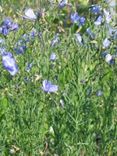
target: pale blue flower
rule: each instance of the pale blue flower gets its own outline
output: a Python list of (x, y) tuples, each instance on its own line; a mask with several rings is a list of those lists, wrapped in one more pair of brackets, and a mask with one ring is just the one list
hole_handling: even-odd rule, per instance
[(58, 86), (53, 84), (49, 81), (48, 80), (44, 80), (43, 82), (43, 86), (42, 87), (43, 91), (50, 93), (57, 92), (58, 90)]
[(76, 36), (76, 40), (81, 44), (79, 45), (83, 45), (83, 40), (81, 35), (79, 34), (81, 33), (76, 33), (75, 36)]
[(110, 54), (109, 55), (109, 51), (104, 51), (104, 53), (103, 51), (101, 55), (109, 65), (111, 65), (115, 64), (115, 56)]
[(69, 0), (61, 0), (59, 3), (59, 8), (62, 8), (66, 6), (67, 5), (67, 1)]
[(103, 91), (102, 90), (98, 90), (96, 93), (97, 96), (99, 97), (103, 95)]
[(105, 38), (103, 42), (103, 48), (108, 48), (110, 46), (111, 42), (112, 41), (108, 40), (108, 38)]
[(112, 19), (112, 17), (110, 13), (108, 13), (110, 12), (105, 9), (103, 9), (104, 14), (106, 22), (109, 23), (110, 23), (110, 22)]
[(18, 67), (14, 58), (13, 59), (13, 55), (9, 52), (5, 53), (2, 55), (2, 62), (4, 67), (12, 76), (16, 75), (16, 74), (18, 71)]
[(101, 25), (103, 18), (101, 15), (99, 16), (98, 17), (94, 23), (94, 24), (98, 26), (99, 25)]
[(102, 96), (103, 95), (103, 91), (102, 90), (98, 90), (96, 93), (97, 96)]
[(56, 54), (55, 53), (51, 53), (50, 58), (51, 62), (52, 61), (56, 60)]
[(37, 18), (36, 14), (34, 13), (33, 9), (29, 8), (25, 10), (24, 13), (26, 15), (22, 16), (26, 19), (32, 20), (36, 20)]
[(70, 18), (72, 23), (75, 23), (79, 25), (77, 26), (83, 26), (85, 23), (85, 19), (86, 21), (85, 17), (81, 16), (80, 17), (76, 11), (75, 13), (71, 13)]
[(115, 61), (113, 57), (111, 54), (107, 54), (105, 57), (105, 61), (109, 64), (112, 65), (116, 62)]
[(2, 55), (6, 52), (6, 48), (4, 47), (0, 47), (0, 55)]
[(79, 26), (83, 26), (84, 25), (86, 20), (85, 17), (80, 17), (79, 20)]
[(29, 33), (29, 37), (33, 38), (32, 39), (37, 35), (37, 31), (34, 29)]
[(16, 23), (12, 23), (11, 27), (10, 28), (11, 31), (17, 31), (19, 29), (19, 25)]
[(71, 14), (70, 18), (72, 23), (78, 23), (80, 18), (80, 17), (76, 11), (75, 13), (71, 13)]

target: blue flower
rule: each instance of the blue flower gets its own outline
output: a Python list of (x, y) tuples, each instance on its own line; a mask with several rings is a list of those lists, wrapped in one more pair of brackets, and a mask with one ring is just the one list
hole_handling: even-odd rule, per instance
[(14, 48), (15, 52), (18, 54), (23, 54), (25, 51), (26, 50), (26, 46), (24, 45), (22, 46), (21, 46)]
[(54, 61), (56, 58), (56, 54), (55, 53), (51, 53), (50, 58), (51, 61)]
[(3, 26), (2, 29), (2, 34), (5, 36), (7, 36), (9, 32), (9, 29), (5, 26)]
[(67, 0), (61, 0), (59, 3), (59, 8), (62, 8), (66, 6), (67, 4)]
[(85, 19), (86, 21), (85, 17), (80, 17), (79, 20), (79, 25), (81, 26), (85, 24)]
[(103, 42), (103, 48), (108, 48), (109, 47), (111, 43), (109, 39), (108, 41), (108, 38), (105, 38)]
[(8, 53), (4, 53), (2, 56), (2, 62), (5, 69), (13, 76), (18, 72), (18, 67), (15, 61), (15, 60), (10, 52), (6, 52)]
[(75, 13), (71, 13), (70, 18), (70, 19), (72, 23), (76, 23), (80, 26), (84, 25), (86, 19), (84, 18), (86, 17), (80, 17), (76, 11)]
[(6, 18), (3, 22), (1, 27), (0, 28), (0, 33), (4, 35), (5, 36), (7, 36), (8, 35), (10, 31), (13, 31), (16, 30), (14, 31), (18, 30), (19, 27), (17, 23), (13, 23), (13, 22), (10, 18)]
[(11, 18), (6, 18), (5, 20), (4, 18), (3, 25), (3, 26), (7, 27), (9, 29), (12, 25), (13, 22)]
[(112, 55), (111, 54), (107, 54), (105, 57), (105, 61), (109, 64), (111, 65), (115, 64), (115, 61)]
[(90, 9), (91, 12), (96, 15), (100, 13), (101, 9), (100, 6), (94, 5), (92, 5)]
[(94, 24), (98, 26), (99, 25), (101, 25), (103, 18), (101, 15), (99, 16), (98, 17), (94, 23)]
[(36, 30), (32, 30), (29, 35), (32, 39), (36, 36)]
[(72, 23), (78, 23), (80, 18), (80, 17), (76, 11), (75, 13), (71, 13), (71, 14), (70, 18)]
[(17, 31), (19, 29), (19, 25), (16, 23), (12, 23), (11, 28), (10, 26), (10, 30), (15, 31)]
[(49, 81), (48, 80), (44, 80), (43, 82), (43, 86), (42, 87), (43, 91), (50, 93), (57, 92), (58, 90), (58, 86), (53, 84)]

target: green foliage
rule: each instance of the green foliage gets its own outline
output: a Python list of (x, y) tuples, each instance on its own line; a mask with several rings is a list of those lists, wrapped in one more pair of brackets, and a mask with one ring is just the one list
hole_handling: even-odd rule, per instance
[[(30, 6), (36, 7), (34, 6), (39, 2), (31, 1), (27, 1), (23, 5), (21, 0), (21, 2), (13, 0), (3, 1), (1, 0), (1, 6), (3, 10), (0, 17), (1, 23), (4, 16), (10, 16), (20, 24), (20, 29), (15, 35), (13, 31), (6, 39), (7, 50), (13, 53), (17, 61), (20, 71), (15, 77), (11, 77), (7, 71), (3, 69), (2, 65), (0, 63), (0, 120), (1, 124), (0, 129), (0, 155), (3, 156), (12, 155), (10, 151), (14, 151), (14, 155), (23, 156), (36, 156), (40, 155), (51, 156), (95, 156), (102, 155), (112, 156), (116, 155), (117, 151), (116, 144), (117, 146), (117, 126), (116, 122), (117, 118), (117, 77), (116, 79), (117, 71), (117, 65), (112, 66), (108, 65), (100, 56), (102, 50), (100, 46), (98, 51), (94, 50), (95, 44), (91, 42), (87, 43), (87, 47), (84, 47), (77, 44), (74, 38), (74, 34), (77, 30), (77, 26), (67, 25), (65, 28), (63, 19), (67, 16), (61, 11), (57, 17), (58, 11), (56, 7), (54, 8), (47, 6), (46, 15), (44, 20), (39, 19), (38, 23), (27, 21), (23, 21), (19, 15), (25, 7)], [(28, 46), (28, 48), (23, 55), (16, 55), (13, 48), (15, 44), (22, 34), (30, 32), (30, 31), (34, 27), (40, 32), (42, 32), (42, 38), (36, 37), (34, 42), (32, 41)], [(43, 79), (49, 79), (59, 85), (59, 92), (52, 94), (46, 93), (41, 90)], [(58, 30), (58, 26), (63, 28), (64, 32), (60, 33), (60, 44), (51, 49), (50, 44), (53, 37)], [(103, 24), (99, 30), (100, 34), (97, 39), (100, 44), (102, 41), (102, 36), (104, 37), (106, 32)], [(56, 52), (57, 58), (56, 62), (51, 63), (49, 58), (52, 51)], [(30, 72), (26, 72), (25, 68), (27, 62), (34, 62)], [(103, 96), (96, 96), (96, 92), (101, 89), (103, 92)], [(93, 24), (88, 19), (87, 21), (86, 27)], [(94, 32), (98, 33), (97, 29), (93, 28)], [(83, 34), (85, 28), (80, 29)], [(44, 3), (46, 1), (40, 1), (40, 4)], [(23, 6), (20, 8), (19, 2)], [(65, 104), (61, 105), (61, 100)]]

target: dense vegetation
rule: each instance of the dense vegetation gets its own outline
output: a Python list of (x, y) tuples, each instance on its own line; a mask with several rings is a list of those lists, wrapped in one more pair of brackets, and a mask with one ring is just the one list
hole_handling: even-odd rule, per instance
[(0, 120), (1, 124), (0, 129), (0, 155), (3, 156), (15, 155), (22, 156), (82, 156), (115, 156), (117, 153), (117, 98), (117, 37), (116, 25), (109, 11), (108, 4), (99, 2), (99, 4), (91, 6), (84, 4), (75, 3), (75, 0), (69, 1), (72, 3), (49, 1), (23, 0), (19, 1), (13, 0), (1, 0), (0, 3), (0, 87)]

